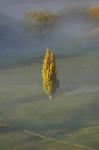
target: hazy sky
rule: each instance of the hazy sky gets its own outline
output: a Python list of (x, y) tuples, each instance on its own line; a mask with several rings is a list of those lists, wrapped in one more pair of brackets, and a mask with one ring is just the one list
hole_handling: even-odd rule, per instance
[(54, 11), (60, 8), (60, 5), (63, 3), (60, 3), (60, 0), (57, 0), (58, 2), (57, 4), (56, 0), (52, 1), (46, 2), (45, 1), (41, 2), (36, 0), (0, 0), (0, 12), (6, 13), (7, 14), (11, 16), (17, 17), (19, 18), (23, 16), (25, 12), (32, 10), (47, 9), (53, 10)]
[(79, 4), (77, 3), (86, 4), (99, 4), (99, 0), (46, 0), (48, 1), (44, 0), (0, 0), (0, 12), (7, 13), (9, 15), (20, 18), (23, 14), (27, 11), (38, 9), (49, 9), (54, 10), (54, 11), (59, 9), (64, 6), (64, 2), (67, 3), (73, 4), (71, 3), (77, 4), (75, 3)]

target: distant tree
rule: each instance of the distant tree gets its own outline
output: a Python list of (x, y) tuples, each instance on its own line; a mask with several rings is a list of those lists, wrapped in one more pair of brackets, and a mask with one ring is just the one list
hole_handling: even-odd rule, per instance
[(93, 5), (89, 7), (88, 6), (87, 13), (88, 11), (88, 16), (92, 19), (99, 20), (99, 5)]
[(47, 48), (46, 51), (43, 62), (42, 75), (43, 82), (43, 86), (45, 93), (50, 97), (48, 98), (52, 98), (53, 94), (57, 91), (56, 90), (59, 86), (59, 80), (57, 78), (56, 64), (55, 60), (55, 56), (53, 52)]
[(42, 29), (47, 29), (45, 28), (50, 27), (54, 25), (56, 17), (57, 16), (49, 11), (42, 11), (44, 10), (40, 11), (28, 12), (25, 14), (26, 18), (26, 19), (30, 28), (31, 27), (34, 29), (39, 29), (37, 30)]

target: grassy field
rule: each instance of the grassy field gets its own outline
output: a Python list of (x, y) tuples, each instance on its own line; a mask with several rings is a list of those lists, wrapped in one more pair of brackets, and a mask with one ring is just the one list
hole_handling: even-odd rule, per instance
[(0, 72), (0, 150), (66, 150), (99, 150), (99, 60), (98, 56), (81, 57), (79, 56), (77, 57), (69, 57), (57, 60), (58, 75), (60, 79), (60, 87), (55, 95), (52, 100), (49, 100), (47, 96), (43, 93), (41, 75), (41, 69), (42, 65), (38, 63), (36, 64), (25, 66), (15, 67), (17, 68), (1, 69)]

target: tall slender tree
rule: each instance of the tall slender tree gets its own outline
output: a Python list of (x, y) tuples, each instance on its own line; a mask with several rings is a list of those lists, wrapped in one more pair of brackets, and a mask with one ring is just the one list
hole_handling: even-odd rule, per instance
[(53, 52), (49, 49), (47, 47), (45, 54), (43, 62), (42, 75), (43, 82), (43, 86), (45, 93), (50, 97), (48, 98), (52, 98), (53, 94), (57, 91), (56, 90), (59, 86), (59, 80), (57, 78), (57, 72), (56, 67), (55, 56)]

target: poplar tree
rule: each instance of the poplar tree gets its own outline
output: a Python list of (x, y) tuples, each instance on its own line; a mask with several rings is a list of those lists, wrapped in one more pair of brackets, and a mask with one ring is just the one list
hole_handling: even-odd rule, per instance
[(59, 82), (57, 78), (57, 72), (56, 67), (55, 56), (53, 52), (49, 49), (47, 47), (45, 54), (43, 62), (42, 74), (43, 84), (43, 88), (45, 92), (49, 97), (50, 98), (52, 98), (53, 94), (57, 91), (56, 90), (59, 86)]

